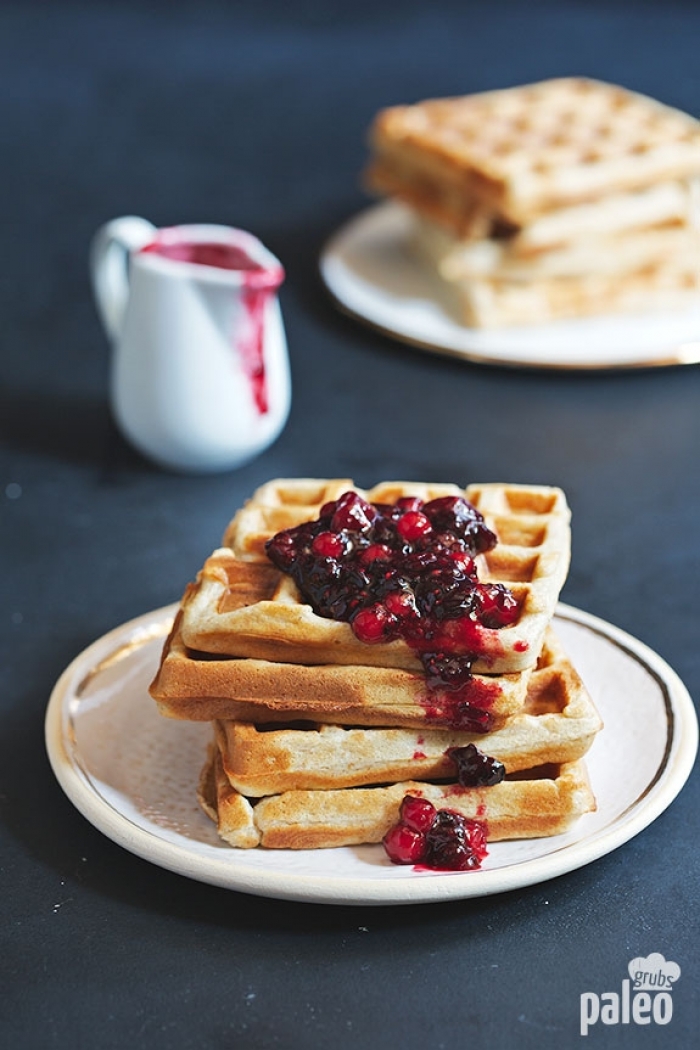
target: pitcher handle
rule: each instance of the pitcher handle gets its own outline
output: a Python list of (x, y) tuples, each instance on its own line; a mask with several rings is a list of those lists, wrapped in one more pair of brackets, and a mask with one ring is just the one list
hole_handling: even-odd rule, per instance
[(90, 251), (90, 268), (93, 290), (99, 316), (110, 340), (114, 341), (119, 337), (129, 292), (129, 273), (128, 262), (130, 253), (143, 248), (155, 238), (156, 227), (146, 220), (136, 216), (124, 216), (108, 222), (98, 230), (92, 241)]

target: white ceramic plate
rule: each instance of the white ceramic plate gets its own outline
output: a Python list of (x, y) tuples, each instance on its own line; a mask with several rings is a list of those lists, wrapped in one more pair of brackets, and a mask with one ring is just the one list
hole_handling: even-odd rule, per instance
[(559, 605), (555, 627), (606, 722), (588, 755), (589, 776), (598, 801), (598, 812), (584, 816), (568, 833), (544, 839), (494, 843), (481, 871), (430, 873), (390, 864), (381, 845), (311, 851), (237, 850), (221, 842), (195, 800), (195, 790), (210, 732), (209, 725), (174, 721), (161, 717), (147, 691), (176, 607), (168, 607), (145, 615), (110, 632), (81, 653), (64, 672), (53, 690), (46, 716), (46, 744), (52, 767), (64, 791), (85, 817), (111, 839), (142, 858), (196, 880), (262, 896), (339, 904), (408, 904), (481, 896), (537, 883), (589, 863), (630, 839), (654, 820), (672, 801), (689, 775), (697, 749), (698, 726), (692, 702), (681, 680), (657, 654), (617, 628), (568, 606)]
[(325, 284), (340, 307), (353, 316), (398, 339), (421, 348), (474, 361), (511, 366), (568, 369), (634, 368), (698, 363), (700, 359), (700, 305), (689, 312), (594, 318), (554, 323), (536, 327), (493, 330), (470, 329), (461, 324), (444, 286), (410, 254), (408, 243), (412, 219), (405, 208), (393, 202), (385, 202), (368, 209), (349, 221), (329, 242), (320, 258), (320, 271)]

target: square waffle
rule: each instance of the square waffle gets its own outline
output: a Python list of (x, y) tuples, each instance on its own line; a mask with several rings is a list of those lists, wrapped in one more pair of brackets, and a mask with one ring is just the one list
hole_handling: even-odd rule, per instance
[[(533, 218), (527, 225), (512, 229), (507, 236), (500, 238), (513, 258), (531, 259), (538, 256), (546, 256), (548, 251), (585, 242), (595, 242), (601, 239), (621, 238), (628, 234), (657, 230), (677, 230), (686, 232), (697, 229), (698, 197), (697, 179), (693, 178), (683, 182), (676, 181), (656, 184), (632, 191), (611, 193), (592, 200), (573, 205), (560, 207)], [(452, 236), (452, 241), (458, 244), (467, 243), (456, 237)]]
[(698, 270), (700, 234), (689, 225), (668, 224), (609, 234), (580, 236), (576, 239), (568, 239), (543, 251), (525, 251), (519, 237), (484, 240), (474, 242), (458, 240), (434, 224), (416, 218), (413, 242), (416, 252), (435, 268), (440, 277), (458, 287), (461, 281), (490, 278), (519, 283), (548, 279), (580, 278), (593, 274), (609, 277), (663, 267), (668, 273), (693, 274)]
[(184, 597), (180, 632), (186, 649), (212, 654), (300, 664), (371, 665), (417, 671), (421, 666), (413, 650), (401, 639), (369, 646), (358, 640), (348, 624), (319, 617), (302, 599), (292, 579), (273, 568), (264, 554), (264, 543), (278, 531), (316, 518), (323, 503), (352, 488), (371, 503), (392, 503), (400, 497), (415, 495), (427, 500), (446, 495), (462, 495), (479, 510), (500, 541), (494, 549), (477, 557), (481, 581), (504, 583), (517, 598), (520, 608), (518, 620), (511, 626), (498, 629), (481, 628), (475, 671), (481, 674), (512, 674), (534, 666), (568, 570), (570, 554), (570, 512), (562, 491), (553, 487), (516, 485), (472, 485), (462, 491), (457, 486), (387, 481), (367, 491), (357, 489), (349, 479), (335, 480), (277, 480), (261, 487), (228, 526), (223, 541), (231, 546), (217, 550), (207, 561), (197, 580)]
[(243, 795), (253, 798), (293, 790), (324, 790), (416, 780), (447, 780), (454, 778), (455, 768), (446, 751), (474, 742), (483, 752), (504, 764), (509, 773), (557, 762), (572, 762), (585, 755), (602, 724), (581, 680), (550, 629), (536, 669), (529, 678), (526, 697), (520, 712), (511, 717), (503, 728), (480, 735), (444, 729), (345, 728), (338, 724), (264, 728), (258, 724), (230, 721), (216, 722), (216, 736), (223, 769), (230, 785)]
[[(150, 690), (164, 716), (194, 721), (237, 720), (264, 724), (303, 721), (355, 726), (398, 726), (416, 728), (454, 722), (460, 711), (447, 700), (428, 693), (424, 677), (418, 670), (356, 664), (302, 664), (214, 655), (189, 649), (183, 642), (179, 616), (165, 647), (159, 670)], [(473, 675), (472, 692), (481, 710), (487, 712), (490, 727), (500, 726), (523, 709), (531, 670), (519, 673), (494, 676)]]
[(474, 277), (452, 282), (461, 317), (467, 326), (484, 329), (536, 325), (559, 320), (592, 316), (658, 313), (683, 311), (700, 305), (700, 254), (691, 262), (680, 258), (648, 265), (644, 269), (621, 273), (592, 272), (577, 276), (536, 278), (528, 282)]
[(325, 848), (379, 842), (397, 821), (402, 800), (407, 793), (426, 798), (438, 809), (447, 809), (486, 824), (490, 841), (547, 836), (563, 832), (580, 816), (596, 808), (583, 761), (550, 765), (516, 774), (489, 788), (470, 788), (417, 781), (398, 782), (387, 786), (347, 788), (324, 790), (292, 790), (265, 797), (253, 804), (231, 786), (224, 772), (218, 748), (213, 746), (201, 776), (198, 794), (202, 807), (215, 822), (220, 836), (234, 847), (249, 848), (261, 845), (268, 848), (297, 849)]
[(457, 98), (427, 100), (414, 105), (390, 107), (379, 113), (370, 132), (375, 159), (368, 178), (373, 187), (405, 201), (422, 213), (454, 230), (458, 236), (489, 234), (484, 217), (515, 227), (527, 225), (534, 217), (568, 205), (659, 183), (685, 179), (700, 172), (700, 124), (687, 114), (617, 86), (582, 78), (565, 78)]

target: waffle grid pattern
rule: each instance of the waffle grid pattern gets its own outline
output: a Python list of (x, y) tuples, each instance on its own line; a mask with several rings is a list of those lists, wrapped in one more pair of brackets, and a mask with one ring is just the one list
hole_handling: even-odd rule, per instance
[[(416, 495), (427, 500), (442, 495), (463, 495), (479, 509), (500, 540), (495, 550), (480, 558), (480, 579), (507, 584), (520, 603), (520, 616), (514, 625), (498, 630), (482, 629), (480, 655), (473, 668), (480, 674), (515, 673), (534, 666), (568, 570), (570, 554), (570, 512), (562, 491), (552, 487), (496, 484), (470, 486), (464, 491), (455, 486), (436, 486), (407, 482), (387, 482), (364, 491), (347, 481), (307, 480), (279, 480), (260, 488), (227, 528), (224, 539), (233, 545), (233, 550), (220, 549), (208, 560), (184, 604), (181, 632), (185, 645), (192, 650), (234, 656), (311, 664), (334, 663), (421, 669), (414, 652), (401, 640), (369, 646), (356, 639), (349, 625), (319, 617), (304, 603), (288, 577), (273, 591), (264, 545), (283, 521), (286, 528), (317, 517), (323, 503), (352, 487), (372, 503), (391, 503), (401, 496)], [(264, 574), (265, 579), (255, 591), (256, 573)], [(248, 590), (239, 583), (243, 575), (250, 584)]]
[(536, 214), (567, 204), (619, 190), (647, 186), (657, 181), (684, 178), (700, 170), (700, 124), (687, 114), (620, 87), (582, 78), (565, 78), (541, 83), (458, 98), (439, 99), (383, 110), (377, 117), (370, 136), (379, 157), (389, 157), (397, 171), (415, 168), (422, 179), (453, 187), (460, 182), (469, 187), (469, 195), (515, 225), (523, 225)]

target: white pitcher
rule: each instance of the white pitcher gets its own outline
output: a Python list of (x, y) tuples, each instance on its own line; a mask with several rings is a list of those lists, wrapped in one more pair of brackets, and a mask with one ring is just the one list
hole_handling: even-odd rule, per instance
[(211, 472), (240, 466), (270, 445), (282, 431), (289, 412), (291, 395), (287, 348), (277, 291), (285, 276), (280, 262), (250, 233), (221, 225), (189, 225), (160, 229), (143, 219), (131, 216), (114, 219), (97, 231), (91, 247), (91, 272), (98, 311), (113, 346), (110, 391), (113, 414), (124, 436), (139, 450), (161, 466), (182, 471)]

